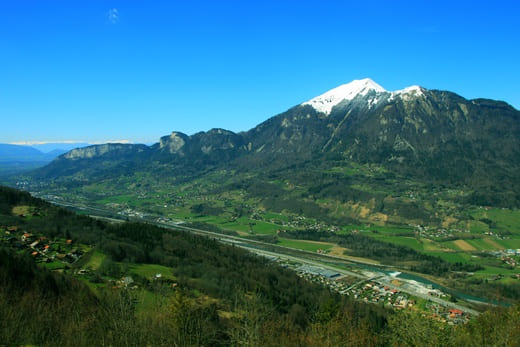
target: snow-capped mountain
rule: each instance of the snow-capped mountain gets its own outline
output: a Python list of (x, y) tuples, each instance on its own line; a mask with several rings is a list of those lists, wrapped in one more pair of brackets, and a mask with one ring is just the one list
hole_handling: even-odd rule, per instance
[(332, 108), (342, 103), (354, 100), (358, 96), (364, 97), (368, 95), (373, 96), (367, 100), (369, 106), (373, 105), (381, 101), (390, 101), (399, 96), (408, 96), (413, 95), (418, 96), (422, 95), (423, 88), (419, 86), (412, 86), (396, 91), (387, 91), (380, 85), (369, 78), (358, 80), (354, 80), (349, 83), (341, 85), (303, 103), (300, 105), (309, 105), (319, 112), (329, 115), (332, 111)]
[(318, 111), (328, 115), (334, 106), (338, 105), (340, 102), (353, 100), (358, 95), (364, 96), (373, 91), (377, 93), (387, 92), (386, 90), (378, 84), (370, 79), (366, 78), (361, 80), (355, 80), (347, 84), (344, 84), (328, 91), (306, 102), (302, 103), (302, 105), (310, 105)]
[[(221, 129), (198, 133), (190, 136), (176, 132), (162, 138), (152, 147), (125, 145), (96, 146), (63, 155), (47, 166), (34, 173), (35, 177), (46, 179), (78, 180), (86, 177), (90, 180), (103, 179), (142, 170), (148, 173), (155, 169), (162, 175), (190, 179), (199, 173), (214, 170), (234, 170), (261, 173), (275, 172), (282, 177), (287, 169), (309, 167), (326, 171), (333, 167), (347, 163), (375, 164), (394, 174), (417, 179), (429, 184), (434, 181), (478, 187), (485, 185), (492, 193), (499, 187), (515, 186), (520, 168), (520, 112), (504, 102), (482, 99), (468, 100), (452, 92), (426, 89), (416, 85), (395, 91), (387, 91), (371, 79), (361, 79), (338, 87), (266, 120), (247, 132), (235, 133)], [(517, 184), (515, 192), (504, 195), (491, 194), (499, 201), (520, 204), (520, 191)], [(472, 201), (484, 204), (488, 201), (476, 197)]]

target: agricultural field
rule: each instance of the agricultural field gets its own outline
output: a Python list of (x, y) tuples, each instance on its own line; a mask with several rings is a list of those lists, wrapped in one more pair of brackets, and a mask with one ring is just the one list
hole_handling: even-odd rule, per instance
[(327, 252), (331, 250), (335, 246), (330, 243), (320, 242), (316, 242), (300, 240), (295, 240), (289, 239), (279, 238), (277, 244), (284, 247), (299, 249), (308, 251), (312, 252), (316, 252), (320, 250)]
[(511, 209), (491, 208), (479, 208), (474, 210), (470, 211), (470, 215), (476, 220), (484, 221), (488, 221), (492, 225), (494, 229), (501, 230), (506, 230), (515, 235), (520, 235), (520, 210), (516, 209), (512, 210)]
[[(404, 247), (425, 255), (438, 257), (450, 263), (463, 263), (486, 266), (492, 264), (491, 269), (508, 268), (495, 256), (483, 257), (481, 253), (502, 252), (508, 249), (520, 249), (520, 210), (462, 206), (455, 201), (469, 193), (456, 189), (437, 189), (432, 191), (423, 185), (412, 181), (381, 181), (375, 186), (367, 185), (367, 177), (385, 176), (384, 170), (377, 166), (351, 164), (329, 168), (328, 177), (343, 177), (353, 181), (346, 193), (358, 192), (361, 200), (336, 198), (332, 195), (319, 195), (328, 185), (318, 186), (311, 197), (304, 181), (298, 179), (299, 172), (295, 172), (292, 177), (262, 179), (253, 175), (226, 171), (216, 171), (183, 183), (176, 182), (174, 177), (160, 183), (152, 179), (152, 175), (143, 173), (84, 186), (81, 193), (75, 196), (69, 191), (61, 192), (69, 199), (85, 203), (95, 201), (98, 208), (116, 209), (119, 216), (155, 220), (159, 217), (175, 222), (197, 223), (217, 227), (212, 231), (234, 232), (243, 237), (272, 236), (268, 240), (283, 246), (315, 252), (323, 247), (314, 243), (313, 239), (288, 239), (277, 235), (281, 231), (299, 231), (334, 232), (340, 235), (356, 234), (399, 247)], [(328, 251), (346, 246), (331, 243)], [(297, 205), (302, 196), (309, 196), (305, 204)], [(373, 260), (384, 264), (385, 260), (374, 255)], [(319, 170), (308, 175), (322, 175)], [(245, 189), (246, 185), (238, 182), (248, 182), (250, 189)], [(370, 254), (364, 254), (361, 258), (370, 259)], [(389, 208), (384, 215), (380, 210)], [(343, 256), (344, 250), (337, 254)]]

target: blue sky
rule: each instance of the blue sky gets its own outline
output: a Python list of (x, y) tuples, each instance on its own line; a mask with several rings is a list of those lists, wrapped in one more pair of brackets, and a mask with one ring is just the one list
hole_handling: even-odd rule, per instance
[(69, 140), (94, 142), (125, 139), (136, 142), (153, 142), (175, 130), (190, 134), (219, 127), (235, 131), (244, 131), (293, 106), (351, 80), (369, 77), (390, 91), (417, 84), (430, 89), (451, 90), (467, 98), (484, 97), (503, 100), (520, 109), (520, 6), (517, 1), (298, 1), (160, 1), (58, 0), (36, 1), (17, 0), (0, 2), (0, 109), (1, 123), (0, 142), (41, 141), (55, 142)]

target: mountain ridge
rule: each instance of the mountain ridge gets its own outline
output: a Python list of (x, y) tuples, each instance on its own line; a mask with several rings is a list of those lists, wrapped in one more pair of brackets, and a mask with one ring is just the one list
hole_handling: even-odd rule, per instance
[[(180, 132), (173, 132), (152, 146), (119, 144), (115, 145), (92, 146), (64, 154), (43, 169), (35, 171), (33, 177), (61, 180), (83, 172), (80, 176), (105, 177), (117, 175), (119, 171), (130, 172), (132, 167), (142, 169), (164, 167), (172, 175), (188, 177), (219, 169), (279, 171), (294, 165), (317, 165), (325, 169), (339, 163), (375, 164), (404, 177), (412, 177), (427, 183), (455, 184), (477, 190), (483, 187), (489, 193), (501, 186), (512, 186), (511, 192), (499, 189), (513, 205), (520, 204), (520, 195), (516, 174), (520, 169), (520, 112), (504, 102), (487, 99), (468, 100), (452, 92), (432, 90), (414, 86), (390, 93), (371, 80), (363, 79), (342, 86), (348, 93), (343, 99), (336, 88), (264, 121), (248, 131), (237, 133), (222, 129), (214, 129), (189, 136)], [(328, 99), (333, 104), (327, 113), (310, 101), (319, 99), (328, 93), (335, 96)], [(86, 153), (77, 163), (72, 165), (72, 153)], [(97, 169), (88, 163), (96, 160)]]

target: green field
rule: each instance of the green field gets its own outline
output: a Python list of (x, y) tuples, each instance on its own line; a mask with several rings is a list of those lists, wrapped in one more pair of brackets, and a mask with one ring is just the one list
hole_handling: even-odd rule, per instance
[(487, 243), (485, 239), (469, 239), (464, 241), (468, 242), (467, 243), (474, 247), (478, 250), (484, 251), (495, 250), (501, 249), (503, 247), (495, 247), (492, 243), (497, 241), (493, 240), (491, 241), (493, 242), (488, 242)]
[(516, 270), (511, 270), (506, 268), (490, 266), (484, 266), (484, 269), (476, 272), (475, 275), (479, 277), (486, 277), (498, 274), (500, 274), (504, 276), (509, 276), (517, 274), (519, 272)]
[(51, 270), (67, 269), (67, 265), (59, 261), (52, 261), (54, 262), (47, 263), (43, 263), (43, 266)]
[(223, 228), (238, 231), (249, 232), (247, 231), (252, 230), (254, 234), (268, 235), (275, 234), (278, 229), (280, 229), (280, 226), (272, 223), (250, 219), (246, 217), (241, 217), (232, 222), (227, 221), (219, 225)]
[(99, 251), (95, 250), (89, 255), (86, 256), (89, 257), (87, 261), (83, 267), (85, 268), (89, 268), (95, 271), (95, 270), (99, 269), (99, 268), (106, 257), (107, 256)]
[(510, 239), (500, 240), (496, 240), (497, 243), (501, 245), (506, 249), (512, 248), (513, 249), (520, 249), (520, 239), (518, 238), (512, 238)]
[(161, 274), (162, 278), (171, 280), (175, 279), (172, 272), (172, 268), (160, 265), (154, 264), (132, 264), (129, 268), (129, 273), (134, 273), (145, 278), (149, 279), (153, 279), (156, 274)]
[(428, 252), (426, 253), (433, 256), (437, 256), (446, 261), (454, 263), (458, 262), (462, 263), (467, 262), (471, 259), (471, 255), (467, 253), (461, 252)]
[(309, 241), (295, 240), (291, 239), (279, 238), (279, 239), (277, 244), (284, 247), (299, 249), (308, 251), (315, 252), (320, 249), (325, 251), (330, 250), (333, 246), (329, 244), (322, 244), (314, 242)]
[(479, 220), (484, 219), (488, 219), (496, 223), (496, 230), (506, 230), (516, 235), (520, 235), (520, 210), (516, 209), (512, 210), (508, 209), (494, 208), (484, 209), (486, 208), (479, 208), (471, 211), (471, 215), (474, 219)]

